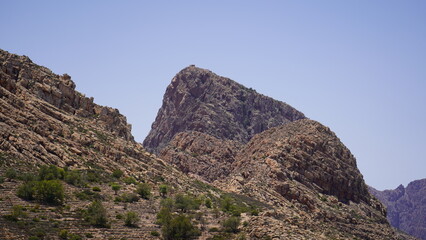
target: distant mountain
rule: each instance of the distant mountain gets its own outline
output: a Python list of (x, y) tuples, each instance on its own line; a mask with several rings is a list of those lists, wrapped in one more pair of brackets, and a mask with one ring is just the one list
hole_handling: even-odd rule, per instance
[(423, 240), (426, 240), (426, 179), (420, 179), (422, 180), (417, 180), (410, 183), (405, 188), (402, 184), (393, 190), (387, 190), (381, 191), (377, 190), (372, 187), (369, 187), (370, 192), (382, 202), (387, 208), (387, 217), (391, 225), (411, 235), (419, 238)]

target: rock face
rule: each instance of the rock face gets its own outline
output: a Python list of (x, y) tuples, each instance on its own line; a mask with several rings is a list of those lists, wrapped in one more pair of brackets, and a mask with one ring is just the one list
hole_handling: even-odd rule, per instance
[(254, 135), (267, 129), (296, 120), (304, 118), (303, 114), (285, 103), (273, 99), (257, 93), (256, 91), (245, 87), (227, 78), (219, 76), (205, 69), (189, 66), (177, 74), (167, 88), (162, 105), (150, 132), (144, 141), (143, 146), (153, 152), (157, 153), (168, 144), (177, 133), (187, 131), (196, 131), (208, 134), (219, 139), (232, 140), (244, 143), (248, 142)]
[(420, 239), (426, 240), (426, 179), (412, 181), (406, 188), (401, 185), (393, 190), (389, 190), (379, 191), (371, 187), (369, 188), (370, 192), (380, 200), (387, 208), (387, 217), (392, 226)]
[(346, 203), (350, 201), (358, 203), (362, 201), (368, 203), (370, 198), (366, 185), (361, 174), (357, 168), (355, 159), (350, 152), (340, 141), (330, 129), (312, 120), (304, 119), (270, 129), (255, 136), (243, 149), (238, 155), (233, 165), (233, 174), (242, 176), (244, 183), (260, 179), (269, 186), (285, 197), (292, 199), (297, 194), (291, 191), (289, 182), (297, 182), (320, 193), (334, 196), (340, 201)]
[(241, 147), (241, 144), (235, 141), (229, 140), (221, 140), (217, 138), (201, 132), (190, 131), (178, 133), (169, 144), (160, 154), (160, 158), (169, 160), (173, 164), (185, 173), (192, 173), (202, 177), (204, 179), (209, 182), (213, 182), (215, 180), (229, 175), (231, 167), (231, 165), (235, 160), (236, 155)]

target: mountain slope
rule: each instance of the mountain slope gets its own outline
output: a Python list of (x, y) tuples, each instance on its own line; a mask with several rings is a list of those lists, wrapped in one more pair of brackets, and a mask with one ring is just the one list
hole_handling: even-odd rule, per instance
[(219, 139), (233, 140), (244, 143), (248, 142), (253, 135), (275, 126), (304, 118), (303, 114), (285, 103), (273, 99), (257, 93), (256, 91), (245, 87), (227, 78), (219, 76), (205, 69), (189, 66), (178, 73), (167, 88), (162, 105), (153, 124), (150, 132), (144, 141), (143, 146), (153, 152), (157, 153), (168, 144), (177, 133), (187, 131), (196, 131), (206, 133)]
[(392, 226), (420, 239), (426, 240), (426, 178), (409, 183), (406, 188), (401, 185), (393, 190), (389, 190), (379, 191), (371, 187), (369, 188), (370, 192), (386, 206), (387, 210), (387, 217)]

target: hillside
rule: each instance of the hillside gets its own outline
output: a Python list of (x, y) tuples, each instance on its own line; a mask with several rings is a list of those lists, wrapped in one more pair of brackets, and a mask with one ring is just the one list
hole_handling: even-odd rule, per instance
[(371, 187), (369, 188), (370, 192), (386, 206), (387, 210), (387, 217), (391, 225), (411, 235), (424, 240), (426, 239), (426, 179), (420, 179), (422, 180), (417, 180), (410, 183), (405, 187), (401, 185), (393, 190), (388, 190), (380, 191)]
[[(168, 228), (171, 223), (159, 223), (158, 217), (160, 210), (170, 214), (168, 219), (183, 219), (194, 228), (193, 235), (205, 240), (214, 235), (229, 233), (212, 231), (208, 229), (222, 229), (222, 223), (230, 217), (230, 213), (221, 210), (221, 202), (225, 199), (245, 219), (250, 220), (248, 204), (259, 211), (262, 206), (249, 199), (242, 199), (190, 178), (167, 163), (149, 153), (139, 144), (134, 141), (125, 118), (115, 109), (94, 104), (94, 98), (88, 98), (75, 90), (75, 85), (68, 74), (60, 75), (54, 74), (47, 68), (34, 64), (28, 57), (15, 55), (0, 49), (0, 229), (0, 239), (75, 239), (158, 239), (165, 234), (173, 235)], [(135, 226), (125, 226), (126, 215), (135, 212)], [(92, 205), (96, 202), (102, 202), (103, 208), (97, 207), (93, 210)], [(240, 234), (248, 232), (240, 224)], [(93, 215), (106, 217), (93, 219)]]

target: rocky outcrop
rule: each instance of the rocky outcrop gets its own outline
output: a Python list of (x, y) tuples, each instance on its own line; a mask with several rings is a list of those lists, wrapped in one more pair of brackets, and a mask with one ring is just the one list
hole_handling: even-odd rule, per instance
[[(68, 114), (83, 117), (97, 118), (98, 122), (115, 135), (123, 138), (127, 140), (133, 140), (131, 133), (131, 127), (126, 121), (126, 119), (117, 109), (96, 105), (93, 98), (88, 98), (75, 90), (75, 84), (68, 74), (61, 75), (56, 75), (46, 68), (35, 64), (26, 56), (19, 56), (0, 50), (0, 85), (5, 89), (0, 92), (0, 98), (5, 98), (7, 94), (23, 95), (26, 101), (25, 97), (35, 96)], [(25, 105), (22, 100), (15, 99), (15, 104), (21, 106)], [(44, 107), (42, 111), (55, 115), (48, 107)], [(60, 118), (60, 113), (57, 113), (55, 117)]]
[(201, 132), (190, 131), (178, 133), (169, 144), (168, 146), (164, 148), (159, 157), (168, 161), (176, 166), (185, 173), (190, 173), (195, 174), (207, 181), (211, 182), (219, 178), (222, 178), (229, 175), (231, 167), (231, 165), (235, 160), (236, 155), (241, 147), (241, 144), (235, 141), (229, 140), (222, 140)]
[(262, 95), (227, 78), (219, 76), (208, 70), (190, 66), (178, 73), (167, 88), (162, 105), (153, 124), (150, 132), (143, 143), (144, 147), (153, 152), (157, 153), (168, 144), (177, 133), (187, 131), (196, 131), (208, 134), (219, 139), (232, 140), (244, 143), (248, 142), (254, 135), (270, 128), (296, 120), (304, 118), (303, 114), (287, 104)]
[(393, 190), (387, 190), (381, 191), (377, 190), (372, 187), (369, 188), (370, 192), (382, 202), (387, 207), (387, 217), (392, 226), (420, 239), (426, 240), (426, 179), (414, 181), (408, 184), (406, 188), (402, 185)]
[(294, 198), (295, 193), (290, 190), (291, 182), (297, 182), (320, 193), (335, 196), (339, 201), (347, 203), (351, 201), (358, 203), (362, 201), (369, 203), (370, 197), (362, 176), (357, 168), (355, 158), (330, 129), (312, 120), (304, 119), (270, 129), (255, 136), (243, 149), (238, 155), (233, 165), (233, 175), (242, 177), (242, 183), (262, 180), (261, 182), (274, 189), (282, 195), (290, 199)]

